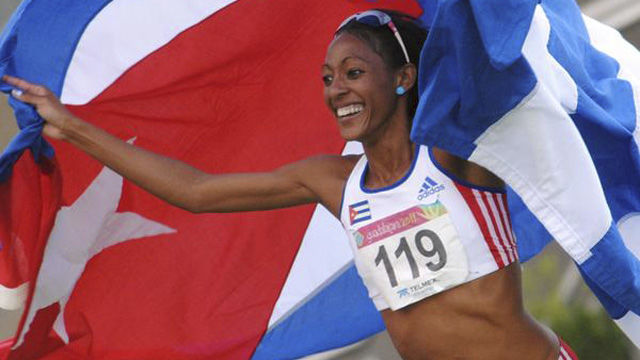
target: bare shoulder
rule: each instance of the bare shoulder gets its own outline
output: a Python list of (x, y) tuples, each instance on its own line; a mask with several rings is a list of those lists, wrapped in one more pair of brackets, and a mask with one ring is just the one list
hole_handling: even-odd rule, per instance
[(337, 217), (341, 201), (343, 188), (345, 183), (361, 155), (318, 155), (293, 163), (286, 165), (279, 170), (291, 173), (297, 178), (299, 182), (312, 191), (324, 206)]
[(281, 171), (298, 173), (302, 176), (315, 178), (320, 177), (323, 181), (332, 178), (346, 180), (359, 158), (359, 155), (349, 155), (345, 156), (339, 155), (317, 155), (286, 165), (281, 168)]
[(464, 181), (477, 186), (495, 188), (504, 188), (504, 181), (487, 169), (479, 165), (458, 157), (441, 149), (433, 148), (433, 155), (437, 163), (445, 170)]
[(306, 159), (302, 161), (312, 167), (316, 168), (321, 171), (325, 171), (339, 177), (343, 177), (346, 179), (351, 172), (361, 155), (348, 155), (344, 156), (340, 155), (330, 155), (324, 154), (322, 155), (317, 155)]

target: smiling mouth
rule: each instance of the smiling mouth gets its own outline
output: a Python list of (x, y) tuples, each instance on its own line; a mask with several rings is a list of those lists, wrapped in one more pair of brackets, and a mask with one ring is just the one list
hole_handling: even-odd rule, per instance
[(361, 104), (353, 104), (345, 106), (336, 109), (336, 114), (339, 119), (342, 119), (357, 115), (357, 114), (361, 113), (364, 108), (365, 107)]

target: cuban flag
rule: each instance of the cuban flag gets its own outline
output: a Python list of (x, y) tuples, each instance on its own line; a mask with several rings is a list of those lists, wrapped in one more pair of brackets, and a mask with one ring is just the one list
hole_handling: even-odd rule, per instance
[[(40, 134), (42, 122), (32, 108), (11, 99), (21, 131), (0, 158), (0, 306), (6, 308), (27, 306), (15, 338), (2, 344), (7, 359), (58, 359), (89, 358), (122, 359), (290, 359), (349, 344), (382, 330), (384, 326), (354, 270), (349, 244), (338, 221), (321, 207), (309, 206), (265, 212), (193, 215), (163, 203), (66, 143), (44, 141)], [(211, 173), (266, 171), (316, 154), (350, 152), (336, 131), (335, 121), (323, 103), (319, 69), (335, 28), (347, 15), (376, 6), (420, 15), (420, 5), (411, 1), (354, 1), (142, 0), (136, 1), (114, 0), (24, 0), (0, 37), (0, 73), (18, 76), (51, 88), (74, 114), (132, 144), (183, 161)]]
[(422, 51), (419, 76), (420, 102), (412, 131), (412, 138), (418, 142), (439, 147), (484, 166), (502, 178), (512, 189), (509, 200), (521, 258), (526, 259), (538, 252), (550, 238), (555, 239), (574, 260), (585, 280), (610, 314), (636, 345), (640, 346), (640, 131), (640, 53), (614, 30), (582, 15), (577, 5), (571, 0), (441, 0), (431, 4), (434, 9), (429, 37)]
[(365, 221), (369, 220), (372, 218), (369, 204), (368, 200), (365, 200), (349, 205), (349, 210), (350, 224), (353, 225)]

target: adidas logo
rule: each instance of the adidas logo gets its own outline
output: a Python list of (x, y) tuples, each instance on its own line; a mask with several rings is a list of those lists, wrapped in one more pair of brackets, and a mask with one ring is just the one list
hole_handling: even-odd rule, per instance
[(441, 191), (445, 189), (445, 186), (434, 181), (434, 180), (427, 176), (424, 181), (419, 191), (418, 200), (422, 200), (427, 197)]

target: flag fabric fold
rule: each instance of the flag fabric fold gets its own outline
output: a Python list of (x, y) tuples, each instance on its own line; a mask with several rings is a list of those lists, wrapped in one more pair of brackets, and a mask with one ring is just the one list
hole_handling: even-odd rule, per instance
[[(42, 138), (41, 133), (44, 122), (33, 108), (22, 103), (11, 97), (8, 102), (13, 109), (21, 132), (12, 141), (0, 156), (0, 181), (6, 180), (9, 176), (14, 163), (16, 162), (24, 150), (29, 148), (37, 161), (40, 159), (41, 154), (51, 158), (53, 155), (53, 150), (49, 144)], [(17, 39), (15, 27), (10, 25), (20, 18), (22, 7), (17, 11), (5, 32), (0, 37), (0, 74), (11, 74), (16, 73), (13, 53), (16, 47)], [(3, 82), (0, 82), (0, 92), (9, 94), (12, 88)]]
[[(640, 199), (640, 155), (639, 151), (640, 97), (640, 54), (615, 31), (581, 14), (577, 5), (571, 1), (493, 1), (455, 0), (438, 2), (429, 37), (422, 53), (419, 82), (421, 97), (412, 132), (414, 141), (439, 147), (484, 166), (502, 178), (511, 188), (510, 204), (522, 259), (526, 259), (538, 252), (552, 236), (576, 262), (586, 281), (610, 314), (636, 344), (640, 345)], [(507, 8), (510, 17), (500, 16)]]
[(0, 183), (0, 213), (2, 217), (0, 224), (0, 308), (11, 310), (20, 309), (26, 301), (32, 284), (41, 262), (43, 251), (57, 211), (60, 205), (61, 176), (53, 161), (45, 158), (36, 165), (33, 156), (30, 152), (25, 152), (14, 166), (15, 174), (7, 181)]

